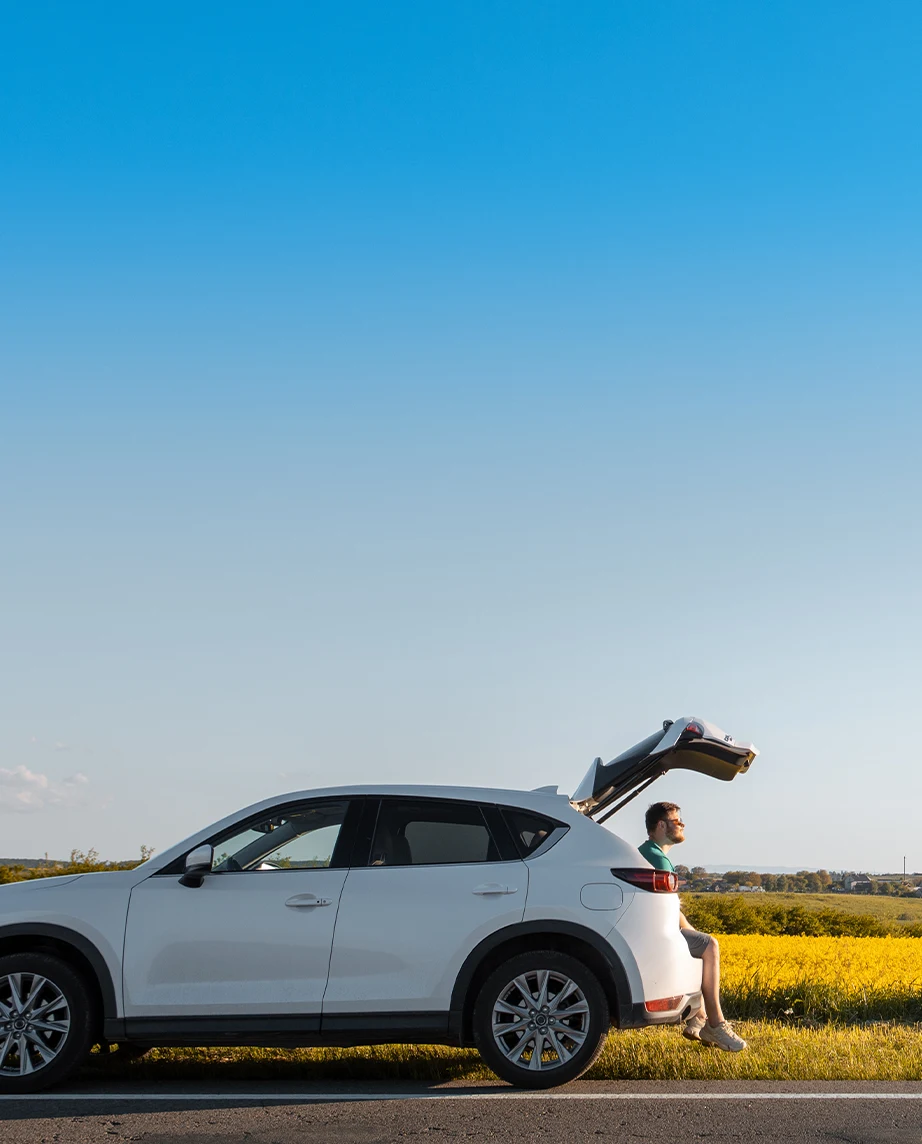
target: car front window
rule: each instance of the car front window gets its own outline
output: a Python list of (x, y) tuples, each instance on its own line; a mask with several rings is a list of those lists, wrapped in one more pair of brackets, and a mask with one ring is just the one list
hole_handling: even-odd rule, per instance
[(217, 873), (322, 868), (330, 865), (346, 812), (348, 802), (307, 803), (289, 808), (285, 813), (273, 815), (246, 825), (216, 840), (214, 846), (213, 871)]

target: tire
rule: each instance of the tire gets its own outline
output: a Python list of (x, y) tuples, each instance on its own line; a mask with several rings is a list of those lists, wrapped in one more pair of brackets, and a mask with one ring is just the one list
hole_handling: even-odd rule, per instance
[(92, 1044), (95, 1008), (87, 983), (72, 966), (52, 955), (26, 952), (0, 956), (0, 1094), (35, 1092), (62, 1082), (84, 1063)]
[(609, 1008), (606, 994), (594, 973), (575, 957), (550, 950), (541, 950), (514, 956), (500, 966), (486, 979), (475, 1001), (473, 1016), (474, 1040), (484, 1061), (499, 1077), (520, 1088), (541, 1089), (568, 1083), (583, 1074), (600, 1054), (609, 1028)]

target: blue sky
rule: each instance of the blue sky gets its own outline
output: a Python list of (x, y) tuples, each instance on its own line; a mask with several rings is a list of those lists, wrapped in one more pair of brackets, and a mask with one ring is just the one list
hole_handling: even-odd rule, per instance
[[(848, 867), (922, 869), (922, 849), (899, 823), (922, 794), (912, 743), (919, 684), (919, 415), (922, 166), (918, 4), (535, 4), (30, 5), (4, 15), (0, 51), (0, 545), (0, 857), (93, 848), (115, 858), (166, 845), (241, 805), (283, 790), (372, 780), (575, 786), (595, 754), (610, 758), (669, 718), (697, 713), (763, 749), (750, 775), (728, 787), (692, 777), (663, 779), (656, 794), (681, 800), (689, 826), (683, 861)], [(641, 807), (618, 816), (618, 832), (640, 840)]]

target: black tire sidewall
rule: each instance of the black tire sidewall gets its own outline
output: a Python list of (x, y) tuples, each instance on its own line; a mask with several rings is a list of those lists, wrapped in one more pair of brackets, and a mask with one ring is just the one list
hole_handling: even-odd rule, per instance
[(32, 1073), (18, 1076), (0, 1076), (0, 1095), (39, 1091), (62, 1082), (80, 1066), (89, 1054), (93, 1037), (95, 1009), (91, 992), (83, 976), (70, 964), (50, 954), (26, 952), (0, 955), (0, 978), (15, 973), (39, 974), (55, 985), (65, 997), (70, 1011), (70, 1028), (64, 1043), (54, 1060)]
[[(516, 1087), (529, 1088), (548, 1088), (571, 1082), (587, 1070), (602, 1050), (609, 1028), (609, 1004), (603, 988), (593, 971), (576, 957), (550, 950), (539, 950), (514, 956), (496, 968), (488, 977), (479, 991), (473, 1010), (473, 1030), (476, 1045), (486, 1064), (500, 1077)], [(497, 1046), (492, 1033), (492, 1014), (496, 999), (513, 978), (524, 972), (538, 969), (563, 973), (575, 981), (584, 994), (589, 1005), (589, 1029), (584, 1043), (570, 1061), (556, 1067), (534, 1072), (510, 1062)]]

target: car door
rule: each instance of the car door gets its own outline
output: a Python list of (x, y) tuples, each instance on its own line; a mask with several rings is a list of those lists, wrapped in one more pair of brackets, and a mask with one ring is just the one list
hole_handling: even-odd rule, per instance
[(367, 866), (351, 870), (341, 900), (323, 1009), (323, 1031), (350, 1028), (349, 1016), (409, 1012), (448, 1013), (454, 980), (467, 954), (484, 938), (496, 930), (523, 920), (529, 870), (517, 855), (511, 836), (501, 837), (497, 828), (498, 811), (471, 802), (397, 797), (382, 799), (374, 827)]
[(294, 803), (261, 818), (240, 823), (211, 840), (215, 852), (211, 870), (198, 886), (182, 885), (175, 872), (151, 876), (132, 890), (127, 918), (123, 980), (125, 1015), (128, 1020), (144, 1018), (289, 1014), (318, 1015), (327, 978), (336, 914), (348, 871), (351, 825), (361, 806), (338, 798)]

